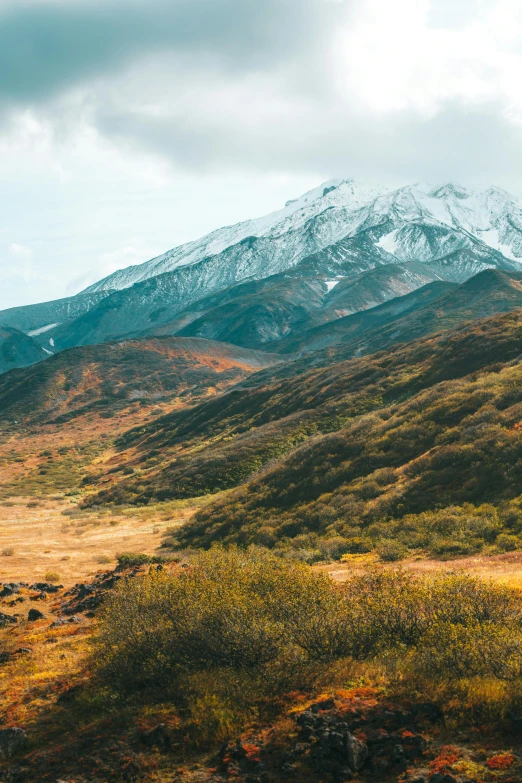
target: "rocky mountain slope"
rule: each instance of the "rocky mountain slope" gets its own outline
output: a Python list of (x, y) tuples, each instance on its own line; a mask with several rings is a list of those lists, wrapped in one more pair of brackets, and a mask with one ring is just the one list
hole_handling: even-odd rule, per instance
[(15, 328), (28, 334), (33, 337), (44, 339), (48, 342), (48, 337), (40, 338), (52, 328), (75, 319), (92, 308), (108, 295), (109, 291), (101, 291), (96, 293), (80, 294), (70, 297), (34, 305), (21, 306), (0, 311), (0, 324)]
[(372, 308), (384, 301), (401, 296), (439, 278), (427, 265), (407, 263), (403, 264), (390, 264), (349, 278), (327, 279), (322, 276), (303, 276), (291, 272), (272, 276), (263, 280), (243, 283), (200, 300), (180, 313), (176, 318), (144, 333), (148, 335), (175, 334), (221, 340), (251, 348), (277, 349), (278, 342), (289, 336), (323, 323), (336, 320), (344, 315)]
[[(244, 256), (244, 269), (238, 271), (241, 276), (237, 280), (256, 275), (254, 268), (261, 258), (265, 247), (279, 248), (281, 253), (289, 254), (289, 244), (296, 245), (295, 252), (306, 255), (343, 235), (342, 215), (358, 209), (385, 191), (385, 187), (377, 187), (356, 183), (352, 180), (332, 180), (287, 203), (284, 208), (267, 216), (219, 229), (196, 241), (185, 244), (143, 264), (118, 271), (88, 288), (88, 292), (126, 288), (134, 284), (187, 265), (193, 265), (204, 259), (219, 255), (228, 249), (239, 245)], [(337, 221), (319, 220), (318, 229), (314, 230), (314, 221), (332, 208), (337, 211)], [(255, 239), (267, 240), (256, 248)], [(277, 242), (287, 235), (287, 242)], [(283, 270), (274, 268), (268, 274)]]
[(485, 270), (459, 286), (443, 283), (432, 283), (407, 296), (401, 297), (379, 307), (344, 318), (339, 319), (278, 342), (277, 351), (290, 354), (316, 350), (335, 345), (342, 345), (342, 357), (346, 358), (373, 353), (399, 342), (405, 342), (470, 321), (505, 312), (522, 307), (522, 273)]
[[(236, 245), (243, 245), (243, 265), (237, 272), (244, 277), (263, 277), (293, 267), (301, 260), (343, 238), (370, 235), (376, 260), (390, 254), (401, 260), (427, 261), (475, 244), (495, 250), (506, 259), (516, 262), (522, 257), (522, 213), (514, 198), (500, 189), (492, 187), (482, 191), (471, 191), (454, 184), (434, 187), (422, 185), (408, 186), (390, 192), (362, 186), (348, 180), (327, 183), (289, 204), (281, 211), (264, 218), (221, 229), (198, 241), (175, 249), (152, 261), (117, 272), (86, 290), (91, 291), (128, 287), (136, 282), (217, 256)], [(259, 265), (268, 260), (268, 266), (262, 269)]]

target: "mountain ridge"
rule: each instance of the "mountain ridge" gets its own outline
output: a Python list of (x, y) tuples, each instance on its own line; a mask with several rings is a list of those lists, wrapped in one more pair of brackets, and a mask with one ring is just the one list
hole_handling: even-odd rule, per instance
[[(435, 187), (421, 184), (393, 189), (361, 186), (351, 180), (338, 180), (319, 186), (272, 215), (221, 229), (194, 242), (178, 247), (147, 263), (119, 271), (73, 298), (0, 313), (0, 320), (29, 333), (50, 353), (74, 346), (124, 339), (141, 333), (146, 334), (175, 319), (198, 302), (235, 286), (280, 275), (308, 278), (317, 277), (332, 286), (336, 281), (342, 291), (346, 280), (382, 266), (421, 264), (428, 268), (432, 278), (461, 283), (487, 268), (522, 272), (522, 211), (513, 197), (496, 187), (473, 191), (451, 183)], [(280, 324), (269, 328), (266, 337), (283, 338), (287, 336), (284, 312)], [(382, 296), (374, 304), (389, 297), (383, 287)], [(346, 308), (340, 308), (339, 317), (346, 315)], [(261, 348), (265, 338), (254, 344)], [(242, 329), (240, 318), (235, 332)], [(243, 322), (247, 331), (252, 326)]]

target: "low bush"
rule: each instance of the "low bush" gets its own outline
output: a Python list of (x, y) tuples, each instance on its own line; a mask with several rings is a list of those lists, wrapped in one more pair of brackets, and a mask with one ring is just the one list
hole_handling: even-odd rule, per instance
[(135, 567), (151, 563), (152, 559), (149, 555), (142, 553), (123, 553), (116, 556), (118, 566), (122, 569)]
[(192, 558), (190, 566), (174, 573), (152, 570), (142, 578), (124, 580), (105, 607), (96, 644), (95, 665), (102, 680), (120, 693), (167, 691), (185, 699), (189, 680), (214, 672), (218, 680), (225, 671), (232, 679), (245, 677), (249, 682), (270, 683), (272, 696), (284, 689), (293, 689), (316, 667), (326, 667), (342, 659), (386, 661), (392, 652), (404, 670), (433, 680), (456, 681), (464, 677), (488, 677), (511, 682), (522, 680), (522, 601), (516, 591), (459, 574), (420, 578), (399, 570), (371, 569), (341, 585), (300, 562), (275, 556), (262, 547), (247, 550), (215, 548)]

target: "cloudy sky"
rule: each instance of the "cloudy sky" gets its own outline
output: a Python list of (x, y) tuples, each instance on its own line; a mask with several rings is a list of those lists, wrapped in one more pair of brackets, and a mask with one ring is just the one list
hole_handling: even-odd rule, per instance
[(0, 308), (71, 295), (118, 268), (140, 262), (217, 227), (278, 209), (285, 201), (331, 177), (346, 176), (396, 185), (423, 180), (438, 182), (450, 179), (472, 184), (493, 182), (520, 193), (522, 184), (522, 5), (519, 0), (113, 0), (0, 0)]

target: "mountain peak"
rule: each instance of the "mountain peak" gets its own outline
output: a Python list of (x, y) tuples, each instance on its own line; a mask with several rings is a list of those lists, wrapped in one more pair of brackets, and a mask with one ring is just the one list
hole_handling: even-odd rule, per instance
[(452, 182), (450, 182), (442, 186), (438, 186), (431, 190), (428, 195), (434, 198), (444, 199), (445, 198), (452, 198), (465, 199), (470, 197), (470, 193), (467, 189), (460, 185)]

